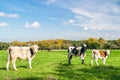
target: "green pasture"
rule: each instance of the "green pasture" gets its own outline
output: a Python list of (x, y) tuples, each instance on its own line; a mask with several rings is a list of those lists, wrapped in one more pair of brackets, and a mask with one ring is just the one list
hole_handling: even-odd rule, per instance
[(53, 51), (49, 52), (47, 51), (43, 51), (39, 50), (39, 51), (36, 55), (32, 62), (32, 67), (34, 68), (30, 69), (28, 67), (28, 62), (25, 60), (17, 60), (16, 65), (18, 70), (16, 71), (13, 70), (12, 65), (10, 65), (10, 70), (8, 71), (5, 70), (7, 54), (7, 51), (3, 50), (1, 50), (0, 53), (0, 80), (120, 80), (120, 50), (111, 50), (111, 53), (107, 60), (106, 65), (104, 65), (102, 64), (102, 60), (99, 60), (99, 62), (100, 66), (96, 66), (95, 62), (93, 66), (90, 66), (91, 54), (91, 50), (88, 50), (87, 53), (84, 66), (82, 65), (80, 60), (79, 57), (73, 57), (72, 61), (70, 62), (72, 63), (71, 65), (67, 64), (67, 50), (59, 51)]

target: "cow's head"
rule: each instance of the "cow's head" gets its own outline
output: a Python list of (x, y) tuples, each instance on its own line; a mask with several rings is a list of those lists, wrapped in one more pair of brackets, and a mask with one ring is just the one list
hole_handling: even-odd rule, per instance
[(34, 52), (36, 53), (37, 52), (39, 48), (38, 45), (34, 45), (30, 47), (33, 51)]
[(110, 50), (106, 50), (108, 56), (109, 54), (110, 56)]
[(83, 44), (82, 47), (86, 52), (87, 49), (87, 45), (85, 44)]
[(82, 45), (85, 47), (87, 47), (87, 45), (85, 44)]

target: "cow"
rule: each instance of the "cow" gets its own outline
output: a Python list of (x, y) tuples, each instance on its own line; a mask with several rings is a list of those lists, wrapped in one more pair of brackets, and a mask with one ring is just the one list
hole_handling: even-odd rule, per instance
[(88, 45), (84, 44), (80, 47), (69, 46), (68, 49), (68, 63), (71, 64), (72, 55), (73, 56), (77, 56), (75, 57), (80, 56), (80, 58), (82, 62), (83, 65), (84, 63), (84, 59), (86, 55), (87, 46)]
[(106, 62), (106, 60), (110, 54), (110, 50), (94, 50), (96, 49), (92, 50), (92, 54), (91, 65), (93, 65), (93, 61), (94, 59), (97, 65), (98, 66), (99, 66), (98, 61), (98, 59), (102, 59), (103, 60), (103, 64), (107, 63)]
[(16, 64), (16, 59), (21, 59), (19, 60), (27, 59), (29, 64), (29, 68), (31, 69), (32, 68), (31, 63), (32, 60), (35, 56), (37, 52), (39, 47), (37, 46), (39, 45), (34, 45), (32, 46), (27, 47), (23, 46), (22, 47), (18, 46), (12, 46), (8, 47), (8, 51), (7, 49), (8, 53), (8, 54), (6, 66), (6, 70), (9, 70), (9, 65), (11, 60), (12, 64), (13, 67), (15, 71), (16, 70), (17, 70), (16, 66), (15, 62)]

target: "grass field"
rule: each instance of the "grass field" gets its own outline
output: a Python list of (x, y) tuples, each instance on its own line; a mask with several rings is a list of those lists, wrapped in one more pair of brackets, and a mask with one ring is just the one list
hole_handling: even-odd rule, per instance
[(81, 63), (79, 57), (73, 57), (71, 65), (67, 64), (67, 51), (50, 51), (52, 52), (45, 51), (41, 51), (41, 50), (37, 53), (35, 58), (34, 58), (32, 62), (32, 67), (34, 68), (30, 69), (28, 68), (28, 64), (26, 60), (24, 61), (25, 60), (19, 61), (18, 59), (16, 63), (18, 71), (14, 71), (12, 67), (12, 65), (10, 65), (10, 70), (8, 71), (5, 70), (6, 62), (7, 52), (5, 50), (1, 50), (0, 53), (0, 80), (120, 80), (120, 50), (112, 50), (110, 56), (108, 57), (106, 65), (102, 65), (102, 60), (99, 61), (100, 65), (98, 68), (95, 63), (91, 68), (90, 64), (91, 54), (91, 50), (89, 50), (87, 51), (87, 55), (85, 60), (85, 64), (83, 66)]

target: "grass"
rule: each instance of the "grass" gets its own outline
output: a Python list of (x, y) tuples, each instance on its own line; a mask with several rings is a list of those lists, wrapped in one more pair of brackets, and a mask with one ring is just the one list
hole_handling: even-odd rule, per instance
[(73, 57), (71, 64), (72, 65), (67, 64), (67, 51), (52, 51), (50, 52), (46, 51), (42, 51), (40, 50), (36, 55), (32, 62), (32, 67), (34, 68), (30, 69), (28, 67), (28, 62), (23, 60), (21, 61), (17, 60), (16, 64), (18, 71), (14, 71), (12, 67), (12, 65), (10, 65), (10, 70), (8, 71), (5, 70), (6, 63), (7, 53), (5, 50), (1, 50), (0, 53), (0, 80), (120, 80), (120, 50), (112, 50), (110, 56), (108, 57), (106, 65), (102, 65), (102, 60), (99, 60), (99, 62), (100, 66), (96, 66), (95, 62), (93, 66), (90, 66), (91, 52), (91, 50), (89, 50), (87, 51), (87, 55), (85, 60), (85, 64), (83, 65), (82, 65), (80, 60), (79, 57)]

